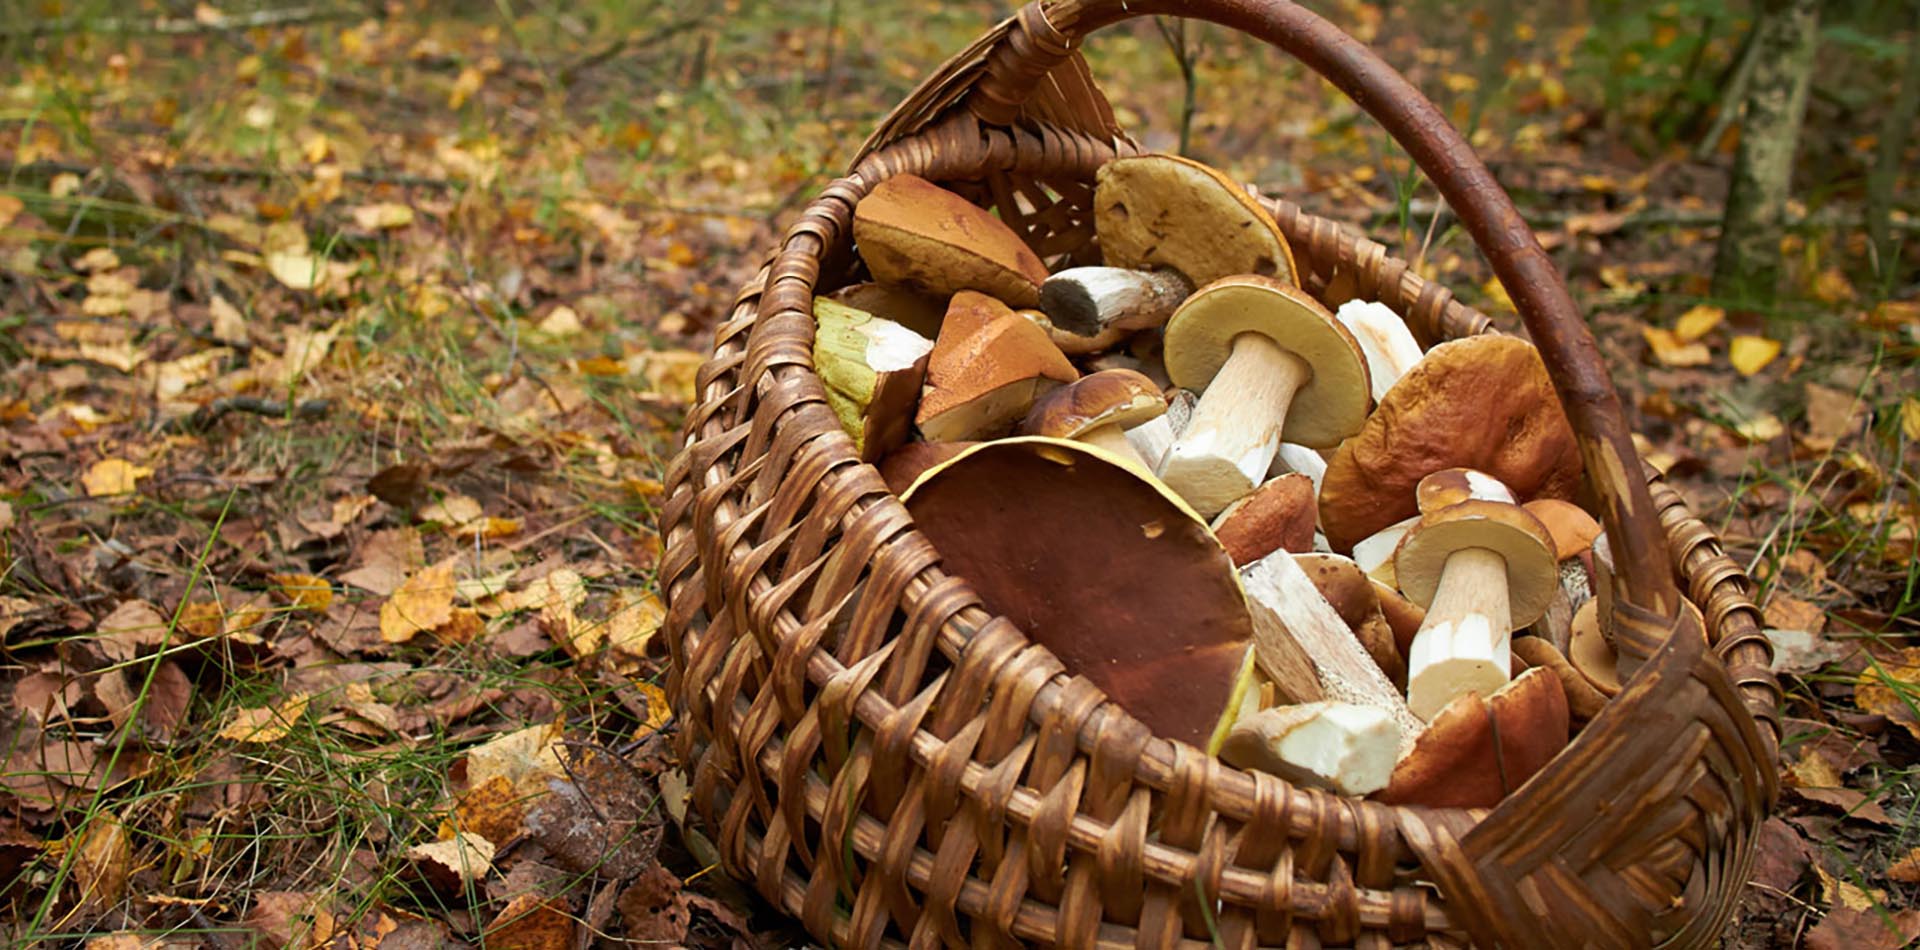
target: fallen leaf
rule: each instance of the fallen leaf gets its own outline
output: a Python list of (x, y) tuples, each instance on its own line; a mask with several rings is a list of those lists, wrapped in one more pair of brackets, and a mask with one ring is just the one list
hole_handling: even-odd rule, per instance
[(1774, 648), (1772, 670), (1777, 674), (1803, 675), (1816, 671), (1851, 654), (1854, 649), (1830, 641), (1818, 634), (1802, 629), (1767, 628), (1764, 632)]
[(311, 699), (306, 692), (296, 692), (275, 705), (237, 709), (216, 737), (249, 744), (269, 744), (280, 740), (290, 733), (294, 725), (304, 716)]
[(135, 464), (121, 458), (107, 458), (94, 463), (82, 477), (82, 483), (88, 495), (92, 497), (127, 494), (135, 491), (139, 482), (153, 474), (153, 469)]
[(464, 494), (451, 494), (420, 509), (418, 516), (421, 521), (455, 527), (466, 524), (482, 517), (484, 513), (478, 501)]
[(1902, 649), (1892, 663), (1883, 658), (1859, 673), (1854, 690), (1855, 704), (1863, 711), (1880, 715), (1900, 725), (1916, 738), (1920, 738), (1920, 717), (1916, 717), (1913, 704), (1920, 703), (1920, 646)]
[(310, 330), (299, 326), (289, 327), (286, 332), (279, 381), (284, 386), (290, 386), (298, 382), (326, 359), (336, 339), (346, 326), (342, 323), (320, 330)]
[(1880, 908), (1866, 909), (1839, 907), (1830, 911), (1820, 923), (1807, 933), (1804, 946), (1809, 950), (1898, 950), (1920, 937), (1920, 909), (1908, 909), (1893, 913)]
[(209, 302), (209, 312), (212, 322), (211, 332), (214, 338), (224, 343), (233, 344), (245, 343), (249, 341), (248, 326), (245, 316), (230, 302), (216, 293)]
[(558, 722), (529, 727), (502, 735), (472, 750), (467, 756), (467, 775), (470, 788), (481, 787), (497, 776), (504, 778), (515, 795), (523, 798), (547, 793), (547, 780), (564, 775), (559, 742), (562, 732)]
[(311, 290), (318, 286), (327, 273), (324, 261), (305, 250), (293, 251), (272, 251), (265, 254), (264, 258), (267, 269), (272, 276), (288, 287), (297, 290)]
[(103, 811), (95, 814), (82, 831), (72, 872), (84, 903), (102, 908), (117, 904), (126, 894), (132, 859), (131, 844), (125, 826), (110, 812)]
[(1890, 865), (1887, 871), (1888, 878), (1901, 883), (1920, 884), (1920, 846), (1909, 851), (1907, 855)]
[(1793, 596), (1777, 589), (1769, 597), (1763, 612), (1766, 623), (1774, 627), (1818, 633), (1824, 631), (1826, 624), (1825, 612), (1817, 605)]
[(1902, 432), (1909, 442), (1920, 442), (1920, 399), (1910, 396), (1902, 401), (1900, 409), (1900, 421)]
[(1712, 354), (1704, 343), (1684, 343), (1671, 331), (1662, 328), (1643, 327), (1642, 334), (1657, 361), (1666, 366), (1685, 367), (1709, 365), (1712, 361)]
[(576, 609), (587, 597), (586, 581), (572, 569), (559, 567), (531, 583), (516, 599), (517, 607), (535, 610), (538, 614), (542, 628), (555, 640), (577, 657), (588, 657), (596, 653), (605, 637), (604, 625), (586, 622), (576, 615)]
[(279, 573), (269, 576), (275, 585), (274, 592), (295, 610), (324, 613), (330, 608), (333, 601), (333, 589), (325, 579), (314, 575), (293, 573)]
[(387, 643), (405, 643), (422, 631), (430, 631), (453, 619), (453, 597), (455, 590), (453, 574), (453, 559), (447, 559), (416, 573), (401, 584), (381, 607), (380, 626), (382, 637)]
[(1784, 433), (1784, 426), (1776, 415), (1770, 412), (1762, 411), (1755, 411), (1735, 420), (1732, 431), (1750, 443), (1761, 443), (1771, 441)]
[(1730, 343), (1729, 358), (1734, 368), (1743, 376), (1752, 376), (1771, 363), (1780, 353), (1782, 344), (1778, 341), (1756, 335), (1736, 335)]
[(567, 769), (567, 779), (549, 782), (550, 792), (527, 809), (524, 820), (526, 833), (566, 869), (579, 873), (595, 872), (616, 880), (631, 878), (653, 865), (663, 829), (655, 796), (629, 765), (601, 749), (585, 749), (573, 755)]
[(1674, 337), (1681, 343), (1692, 343), (1699, 340), (1722, 323), (1725, 315), (1723, 308), (1706, 304), (1700, 304), (1691, 308), (1679, 317), (1673, 330)]
[(448, 839), (416, 845), (407, 851), (407, 857), (417, 873), (438, 891), (445, 894), (459, 893), (465, 885), (479, 880), (491, 873), (496, 846), (485, 838), (469, 832), (461, 832)]
[(129, 600), (122, 602), (106, 617), (99, 622), (96, 628), (102, 650), (115, 660), (126, 661), (138, 656), (145, 648), (160, 646), (166, 641), (169, 627), (167, 619), (152, 605), (142, 600)]
[(389, 202), (383, 202), (354, 208), (351, 213), (357, 225), (365, 230), (391, 230), (405, 228), (414, 222), (414, 210), (406, 205)]
[(1869, 910), (1885, 901), (1886, 893), (1879, 889), (1863, 889), (1849, 881), (1836, 877), (1820, 864), (1816, 863), (1813, 868), (1822, 885), (1822, 899), (1835, 909), (1846, 908), (1856, 910)]
[(110, 720), (118, 727), (126, 727), (138, 710), (139, 734), (146, 740), (163, 744), (172, 741), (186, 715), (192, 700), (193, 685), (179, 665), (167, 659), (154, 668), (149, 679), (143, 671), (129, 667), (116, 667), (103, 672), (94, 685), (94, 695), (107, 710)]
[(490, 950), (574, 950), (576, 922), (565, 898), (548, 898), (536, 893), (528, 893), (512, 899), (482, 934), (480, 942)]
[(679, 878), (667, 869), (656, 864), (645, 872), (621, 894), (617, 905), (626, 926), (626, 938), (638, 943), (677, 946), (685, 941), (691, 914)]
[(450, 821), (441, 828), (441, 837), (452, 837), (456, 832), (469, 831), (490, 840), (508, 841), (524, 832), (524, 821), (527, 804), (526, 798), (515, 789), (513, 781), (503, 774), (496, 774), (461, 795), (455, 805)]
[(563, 304), (555, 307), (537, 325), (538, 330), (555, 337), (572, 336), (582, 331), (584, 327), (577, 312), (572, 308)]
[(608, 642), (614, 651), (636, 659), (644, 656), (650, 644), (664, 621), (665, 609), (657, 597), (650, 592), (637, 590), (623, 590), (613, 599), (607, 626)]
[(1820, 272), (1815, 278), (1810, 289), (1813, 295), (1821, 301), (1832, 304), (1844, 303), (1853, 299), (1856, 295), (1855, 289), (1842, 270), (1837, 266), (1829, 266)]
[(643, 738), (663, 728), (673, 715), (672, 707), (663, 689), (651, 682), (639, 682), (632, 685), (647, 698), (648, 711), (647, 720), (636, 732), (635, 739)]
[(327, 946), (333, 942), (337, 927), (328, 898), (309, 892), (265, 891), (252, 894), (252, 905), (245, 918), (244, 925), (254, 936), (256, 945), (264, 950), (307, 950)]

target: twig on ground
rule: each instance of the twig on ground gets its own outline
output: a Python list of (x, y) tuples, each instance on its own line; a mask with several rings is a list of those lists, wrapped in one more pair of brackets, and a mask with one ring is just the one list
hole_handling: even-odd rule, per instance
[(188, 415), (177, 418), (167, 423), (165, 430), (172, 433), (205, 431), (230, 412), (238, 412), (273, 417), (291, 417), (298, 420), (310, 421), (324, 418), (332, 406), (328, 399), (313, 399), (294, 404), (253, 396), (236, 396), (218, 399)]

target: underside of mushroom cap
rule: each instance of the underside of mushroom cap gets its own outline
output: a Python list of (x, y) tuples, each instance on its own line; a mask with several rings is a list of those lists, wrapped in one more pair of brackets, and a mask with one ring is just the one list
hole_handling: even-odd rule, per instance
[(1182, 157), (1158, 154), (1113, 160), (1096, 172), (1095, 225), (1104, 259), (1109, 266), (1146, 270), (1170, 267), (1198, 286), (1230, 275), (1257, 274), (1297, 285), (1297, 272), (1291, 249), (1275, 221), (1243, 187), (1207, 165)]

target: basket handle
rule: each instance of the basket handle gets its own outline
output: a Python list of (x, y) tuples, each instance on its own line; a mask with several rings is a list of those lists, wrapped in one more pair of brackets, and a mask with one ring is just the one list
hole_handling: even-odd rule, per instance
[(1466, 227), (1509, 294), (1542, 357), (1579, 441), (1583, 459), (1601, 501), (1602, 519), (1616, 552), (1616, 586), (1621, 597), (1661, 617), (1676, 617), (1681, 605), (1658, 517), (1615, 392), (1593, 338), (1556, 268), (1501, 186), (1443, 114), (1406, 79), (1364, 45), (1314, 13), (1288, 0), (1036, 0), (1017, 18), (1024, 28), (1052, 33), (1044, 42), (1004, 44), (1002, 51), (1035, 62), (990, 64), (973, 101), (976, 111), (1007, 118), (1035, 87), (1030, 74), (1051, 67), (1094, 31), (1134, 17), (1166, 14), (1211, 21), (1261, 39), (1292, 55), (1340, 89), (1393, 136), (1434, 183)]

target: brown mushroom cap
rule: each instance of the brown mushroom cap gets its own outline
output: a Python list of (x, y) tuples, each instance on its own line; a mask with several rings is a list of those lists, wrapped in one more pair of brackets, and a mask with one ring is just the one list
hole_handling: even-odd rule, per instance
[(1553, 539), (1557, 559), (1563, 561), (1589, 551), (1602, 528), (1595, 518), (1577, 505), (1560, 499), (1544, 498), (1527, 502), (1524, 507), (1543, 523)]
[(1429, 606), (1438, 590), (1443, 569), (1451, 553), (1469, 548), (1483, 548), (1499, 554), (1505, 562), (1508, 600), (1513, 629), (1529, 626), (1544, 613), (1558, 585), (1557, 562), (1553, 558), (1552, 540), (1538, 520), (1519, 506), (1471, 499), (1427, 514), (1403, 539), (1394, 557), (1398, 586), (1412, 601)]
[(901, 287), (871, 282), (862, 282), (844, 287), (827, 295), (831, 300), (900, 324), (929, 339), (937, 338), (948, 303), (947, 299), (914, 292)]
[(1585, 722), (1596, 717), (1608, 698), (1579, 672), (1553, 644), (1544, 638), (1535, 636), (1520, 636), (1512, 641), (1513, 656), (1531, 666), (1547, 669), (1559, 680), (1566, 696), (1570, 713), (1574, 721)]
[(928, 362), (925, 388), (914, 420), (929, 441), (952, 441), (993, 437), (1010, 431), (1041, 393), (1078, 378), (1078, 373), (1038, 326), (1017, 315), (1001, 301), (973, 291), (955, 293)]
[(1422, 514), (1472, 499), (1499, 501), (1511, 504), (1517, 503), (1510, 490), (1496, 479), (1474, 469), (1457, 467), (1427, 474), (1416, 485), (1416, 506)]
[(1365, 361), (1356, 341), (1332, 314), (1297, 287), (1258, 275), (1223, 278), (1201, 288), (1180, 305), (1165, 327), (1164, 355), (1168, 376), (1175, 385), (1195, 391), (1203, 391), (1232, 353), (1234, 338), (1244, 333), (1260, 333), (1307, 364), (1313, 376), (1295, 394), (1282, 427), (1287, 441), (1315, 448), (1329, 447), (1359, 430), (1367, 418), (1370, 388)]
[(1167, 403), (1165, 396), (1152, 381), (1140, 373), (1123, 369), (1112, 369), (1093, 373), (1059, 388), (1037, 400), (1021, 425), (1022, 434), (1072, 439), (1092, 429), (1108, 424), (1128, 428), (1164, 414)]
[(883, 479), (894, 494), (903, 494), (922, 473), (953, 458), (965, 450), (981, 443), (974, 441), (952, 442), (910, 442), (896, 448), (881, 458), (876, 464)]
[(1198, 286), (1232, 275), (1257, 274), (1297, 285), (1297, 272), (1290, 246), (1275, 221), (1246, 190), (1216, 170), (1184, 157), (1158, 154), (1113, 160), (1096, 172), (1095, 227), (1105, 262), (1111, 266), (1144, 270), (1170, 267)]
[(1546, 765), (1569, 742), (1570, 718), (1565, 693), (1554, 675), (1542, 667), (1528, 670), (1495, 693), (1489, 701), (1470, 691), (1457, 697), (1432, 718), (1412, 749), (1396, 766), (1390, 785), (1373, 797), (1385, 803), (1461, 808), (1492, 807)]
[(1281, 548), (1297, 555), (1312, 551), (1316, 517), (1312, 480), (1305, 475), (1290, 473), (1271, 479), (1223, 509), (1213, 522), (1213, 530), (1237, 566), (1248, 565)]
[(1384, 617), (1393, 633), (1398, 654), (1403, 657), (1409, 654), (1412, 643), (1425, 620), (1426, 609), (1408, 599), (1395, 588), (1370, 577)]
[(1323, 529), (1333, 550), (1345, 552), (1356, 542), (1417, 512), (1415, 486), (1428, 473), (1459, 466), (1473, 467), (1505, 483), (1517, 498), (1573, 498), (1582, 470), (1577, 444), (1536, 350), (1524, 340), (1493, 334), (1482, 334), (1437, 345), (1388, 392), (1361, 430), (1339, 447), (1322, 482), (1320, 505)]
[(1610, 698), (1618, 693), (1622, 685), (1616, 653), (1599, 626), (1599, 601), (1591, 599), (1577, 611), (1572, 622), (1572, 632), (1567, 658), (1571, 664), (1597, 691)]
[(852, 229), (858, 249), (877, 281), (944, 298), (960, 290), (979, 290), (1018, 307), (1037, 307), (1039, 284), (1048, 274), (1041, 260), (1013, 231), (993, 215), (956, 194), (914, 175), (904, 174), (883, 181), (856, 205)]
[(1038, 437), (1023, 437), (982, 444), (925, 473), (903, 496), (907, 508), (953, 574), (966, 580), (988, 608), (1003, 615), (1060, 659), (1070, 673), (1084, 675), (1157, 734), (1207, 749), (1216, 745), (1252, 680), (1251, 619), (1238, 578), (1227, 555), (1191, 508), (1113, 454), (1082, 443)]

